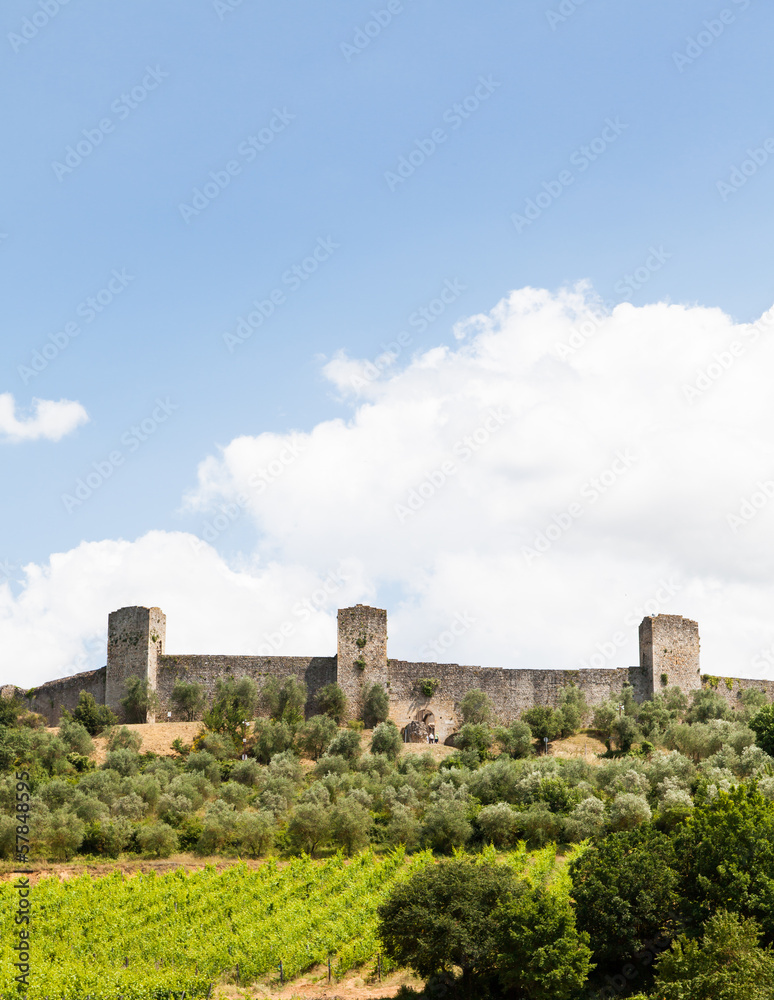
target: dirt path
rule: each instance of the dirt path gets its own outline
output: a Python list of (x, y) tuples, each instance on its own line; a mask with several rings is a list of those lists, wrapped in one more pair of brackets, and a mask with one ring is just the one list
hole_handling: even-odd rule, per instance
[(423, 982), (405, 971), (385, 976), (380, 983), (370, 974), (372, 970), (362, 970), (360, 975), (354, 970), (342, 980), (328, 985), (326, 967), (318, 966), (284, 987), (255, 984), (249, 987), (222, 986), (214, 991), (214, 996), (226, 1000), (251, 1000), (259, 998), (263, 1000), (392, 1000), (403, 985), (419, 990), (423, 987)]

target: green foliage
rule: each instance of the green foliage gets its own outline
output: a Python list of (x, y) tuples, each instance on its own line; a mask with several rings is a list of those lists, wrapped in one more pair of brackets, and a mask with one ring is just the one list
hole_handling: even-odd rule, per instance
[(611, 734), (618, 750), (623, 752), (627, 752), (632, 748), (633, 743), (641, 737), (640, 729), (632, 716), (623, 714), (612, 723), (611, 730)]
[(0, 697), (0, 726), (7, 727), (16, 727), (19, 715), (22, 710), (22, 706), (18, 699), (14, 697), (8, 698), (4, 697)]
[(450, 977), (458, 968), (467, 993), (476, 979), (486, 981), (492, 978), (497, 968), (500, 943), (497, 924), (492, 918), (497, 907), (508, 899), (516, 880), (513, 871), (505, 865), (478, 864), (468, 859), (453, 859), (420, 870), (408, 880), (397, 885), (379, 911), (379, 931), (386, 955), (399, 965), (408, 967), (424, 978), (445, 974)]
[(148, 714), (157, 711), (159, 707), (159, 700), (155, 691), (149, 686), (147, 678), (142, 678), (133, 675), (126, 678), (124, 684), (125, 696), (119, 700), (125, 719), (131, 723), (145, 723)]
[(176, 831), (168, 825), (162, 822), (158, 822), (140, 828), (137, 832), (137, 841), (142, 853), (151, 854), (157, 857), (167, 857), (178, 848), (178, 837)]
[(591, 967), (588, 935), (578, 932), (570, 900), (541, 887), (521, 882), (515, 888), (511, 896), (501, 903), (494, 917), (497, 924), (499, 978), (504, 987), (516, 996), (539, 1000), (570, 1000), (585, 983)]
[(306, 721), (300, 728), (296, 736), (296, 740), (299, 748), (305, 755), (316, 761), (325, 753), (328, 747), (337, 734), (338, 728), (334, 719), (327, 715), (317, 715)]
[(94, 751), (94, 744), (86, 728), (80, 723), (73, 720), (63, 720), (59, 728), (59, 737), (67, 747), (70, 753), (74, 753), (87, 757)]
[(592, 724), (594, 729), (597, 730), (604, 739), (610, 739), (613, 731), (613, 727), (619, 716), (619, 711), (618, 704), (611, 699), (597, 706), (594, 711)]
[(286, 677), (280, 682), (277, 678), (273, 677), (266, 682), (261, 692), (261, 699), (267, 707), (270, 718), (277, 722), (283, 722), (295, 729), (304, 719), (304, 712), (307, 699), (307, 690), (305, 684), (293, 677)]
[(754, 920), (740, 918), (737, 914), (720, 911), (707, 919), (700, 942), (682, 937), (657, 961), (656, 988), (654, 997), (660, 1000), (774, 1000), (774, 955), (770, 948), (763, 949), (758, 946), (760, 931)]
[(504, 754), (516, 759), (520, 759), (530, 756), (533, 751), (531, 730), (527, 723), (519, 720), (513, 722), (507, 727), (495, 727), (492, 735)]
[(214, 732), (227, 734), (241, 745), (241, 741), (246, 732), (246, 724), (254, 718), (258, 701), (258, 688), (253, 678), (245, 677), (238, 679), (230, 678), (218, 678), (212, 707), (204, 715), (203, 720), (206, 728)]
[(363, 700), (363, 722), (367, 728), (373, 728), (387, 719), (389, 712), (389, 695), (383, 686), (377, 683), (373, 683), (365, 689)]
[[(774, 704), (766, 704), (750, 719), (749, 726), (755, 735), (756, 744), (764, 750), (769, 756), (774, 756)], [(750, 694), (753, 692), (745, 692), (745, 694)]]
[(206, 693), (203, 685), (178, 679), (175, 683), (172, 691), (171, 700), (176, 711), (182, 715), (188, 721), (195, 721), (203, 711), (206, 705)]
[(317, 704), (319, 709), (322, 714), (330, 716), (339, 725), (346, 716), (348, 701), (345, 693), (338, 683), (333, 682), (324, 686), (319, 692), (317, 696)]
[[(142, 744), (142, 738), (139, 733), (133, 732), (124, 725), (119, 728), (111, 729), (107, 734), (107, 747), (109, 751), (120, 749), (126, 749), (138, 753)], [(63, 728), (60, 728), (60, 736), (63, 736)]]
[(712, 719), (725, 719), (730, 718), (732, 712), (725, 698), (712, 688), (703, 688), (693, 692), (689, 709), (684, 719), (688, 722), (706, 722)]
[(669, 838), (648, 824), (630, 831), (613, 833), (574, 859), (569, 868), (578, 927), (589, 934), (594, 960), (606, 966), (624, 962), (661, 935), (675, 933), (674, 913), (680, 884), (674, 845)]
[(287, 828), (287, 835), (289, 843), (298, 852), (304, 852), (313, 857), (316, 848), (328, 841), (331, 829), (331, 809), (328, 803), (317, 801), (308, 801), (299, 804), (295, 809), (289, 821)]
[(64, 808), (60, 808), (46, 816), (42, 823), (39, 833), (41, 844), (45, 857), (57, 861), (69, 861), (81, 845), (86, 829), (85, 824), (71, 812)]
[(486, 724), (465, 723), (456, 737), (455, 746), (462, 751), (474, 751), (479, 760), (485, 760), (493, 741), (493, 733)]
[(330, 816), (330, 832), (335, 843), (343, 847), (348, 856), (367, 847), (373, 821), (369, 810), (363, 803), (352, 797), (348, 796), (339, 800), (332, 809)]
[(510, 866), (456, 858), (418, 871), (407, 881), (399, 884), (379, 910), (379, 927), (386, 954), (399, 965), (408, 966), (425, 979), (441, 978), (449, 984), (458, 970), (457, 993), (464, 997), (484, 997), (498, 980), (512, 995), (547, 1000), (565, 1000), (586, 981), (590, 953), (583, 936), (577, 933), (569, 900), (553, 895), (543, 887), (518, 881)]
[(353, 730), (341, 730), (328, 747), (327, 751), (328, 755), (343, 757), (345, 760), (352, 761), (356, 760), (361, 754), (361, 738), (359, 733)]
[(294, 743), (294, 732), (287, 722), (260, 718), (255, 721), (253, 732), (253, 743), (252, 752), (258, 761), (264, 764), (268, 764), (274, 756), (291, 749)]
[(549, 741), (554, 740), (561, 732), (563, 721), (558, 712), (549, 706), (534, 706), (522, 714), (522, 721), (528, 725), (534, 738), (543, 741), (547, 737)]
[(633, 829), (638, 826), (651, 820), (651, 810), (645, 797), (634, 793), (619, 793), (610, 805), (610, 814), (609, 823), (611, 830), (617, 831)]
[(486, 806), (477, 814), (476, 821), (485, 841), (501, 848), (511, 846), (515, 842), (517, 827), (516, 813), (510, 805), (504, 802), (498, 802), (491, 805)]
[(420, 678), (417, 682), (417, 686), (421, 694), (426, 698), (432, 698), (440, 686), (441, 681), (437, 678), (426, 677), (424, 678)]
[(658, 736), (677, 720), (687, 706), (687, 701), (679, 688), (671, 687), (664, 692), (656, 695), (642, 703), (638, 708), (636, 718), (641, 730), (646, 737)]
[(388, 720), (379, 724), (374, 730), (370, 749), (372, 754), (383, 754), (392, 760), (397, 760), (401, 753), (403, 743), (400, 732), (392, 720)]
[(579, 731), (589, 710), (584, 692), (572, 683), (565, 686), (560, 693), (559, 706), (558, 711), (559, 734), (563, 739), (573, 735)]
[(62, 712), (62, 719), (66, 721), (72, 720), (82, 724), (91, 737), (100, 735), (105, 728), (116, 724), (117, 718), (108, 706), (97, 704), (93, 695), (81, 690), (78, 702), (71, 716), (67, 712)]
[(493, 708), (490, 697), (484, 692), (478, 689), (470, 689), (463, 697), (460, 704), (460, 711), (464, 722), (476, 725), (486, 725), (492, 720)]
[(458, 799), (440, 799), (429, 806), (425, 813), (421, 829), (421, 838), (424, 845), (440, 853), (450, 854), (453, 850), (461, 848), (470, 840), (473, 832), (469, 819), (467, 802)]
[(675, 839), (683, 881), (683, 906), (695, 925), (700, 925), (714, 912), (732, 905), (742, 916), (755, 918), (768, 936), (774, 934), (774, 803), (763, 796), (753, 784), (741, 784), (726, 792), (721, 791), (709, 801), (698, 803), (685, 823), (678, 828)]

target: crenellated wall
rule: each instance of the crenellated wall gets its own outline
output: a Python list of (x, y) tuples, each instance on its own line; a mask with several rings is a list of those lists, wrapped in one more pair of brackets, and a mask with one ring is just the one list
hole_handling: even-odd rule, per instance
[[(651, 697), (666, 685), (677, 685), (687, 694), (709, 683), (737, 708), (742, 690), (758, 687), (774, 700), (774, 681), (700, 677), (698, 623), (673, 614), (646, 617), (640, 625), (640, 666), (605, 669), (558, 670), (512, 669), (441, 663), (418, 663), (387, 658), (387, 612), (381, 609), (358, 605), (338, 611), (338, 655), (325, 657), (174, 655), (164, 653), (166, 617), (159, 608), (132, 607), (119, 609), (109, 615), (107, 667), (40, 685), (28, 704), (55, 725), (63, 709), (74, 710), (81, 690), (91, 692), (98, 703), (110, 705), (118, 714), (128, 676), (144, 677), (159, 696), (159, 719), (178, 718), (171, 701), (173, 686), (180, 679), (203, 685), (210, 704), (219, 678), (250, 676), (262, 687), (269, 677), (294, 677), (306, 684), (308, 695), (307, 712), (314, 713), (317, 693), (326, 684), (337, 680), (348, 696), (350, 717), (359, 717), (364, 689), (371, 683), (383, 684), (390, 694), (390, 716), (401, 728), (412, 720), (432, 724), (438, 736), (444, 739), (460, 727), (460, 703), (467, 692), (475, 687), (489, 694), (499, 720), (508, 724), (534, 705), (557, 706), (562, 688), (572, 682), (582, 689), (590, 706), (621, 695), (625, 684), (631, 684), (637, 702)], [(439, 683), (431, 697), (423, 695), (418, 681), (431, 677)]]

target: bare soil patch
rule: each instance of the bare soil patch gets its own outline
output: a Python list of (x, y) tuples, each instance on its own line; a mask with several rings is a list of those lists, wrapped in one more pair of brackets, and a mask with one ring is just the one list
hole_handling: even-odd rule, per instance
[(382, 982), (378, 982), (369, 969), (354, 970), (338, 982), (327, 983), (327, 969), (323, 966), (318, 966), (281, 988), (276, 983), (258, 984), (248, 987), (222, 986), (215, 990), (215, 997), (231, 1000), (315, 1000), (392, 1000), (403, 985), (419, 990), (423, 987), (423, 982), (404, 970), (383, 977)]
[(586, 730), (565, 739), (556, 741), (549, 745), (549, 755), (557, 757), (573, 759), (585, 759), (589, 764), (596, 765), (601, 762), (597, 755), (606, 753), (606, 747), (595, 730)]

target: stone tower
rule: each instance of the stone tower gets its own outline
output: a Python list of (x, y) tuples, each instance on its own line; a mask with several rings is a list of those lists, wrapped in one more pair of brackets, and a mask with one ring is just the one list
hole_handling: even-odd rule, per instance
[[(125, 695), (125, 682), (128, 677), (135, 675), (147, 680), (149, 688), (156, 690), (156, 674), (158, 657), (164, 653), (165, 641), (166, 617), (159, 608), (126, 607), (110, 613), (108, 621), (108, 639), (105, 704), (118, 712), (121, 698)], [(147, 722), (155, 722), (155, 717), (149, 712)]]
[(387, 653), (387, 614), (385, 610), (359, 604), (354, 607), (338, 610), (337, 680), (349, 700), (348, 715), (352, 720), (361, 716), (364, 689), (370, 684), (379, 683), (388, 690)]
[(643, 618), (639, 630), (640, 666), (645, 673), (648, 697), (651, 693), (657, 694), (667, 686), (676, 685), (686, 694), (702, 688), (699, 657), (700, 646), (697, 622), (675, 615), (660, 614)]

